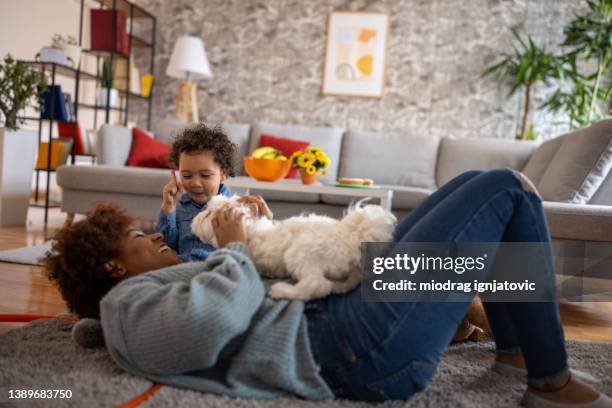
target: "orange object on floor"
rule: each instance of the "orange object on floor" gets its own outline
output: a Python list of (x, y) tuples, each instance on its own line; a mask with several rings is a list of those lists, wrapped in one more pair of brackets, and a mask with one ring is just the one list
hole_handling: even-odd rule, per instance
[(79, 320), (79, 318), (71, 316), (58, 316), (39, 314), (29, 314), (7, 313), (0, 313), (0, 322), (21, 323), (27, 323), (35, 320), (42, 319), (52, 319), (70, 321), (75, 322)]
[(159, 391), (163, 385), (160, 384), (154, 384), (152, 387), (139, 396), (128, 402), (124, 404), (119, 406), (119, 408), (134, 408), (139, 406), (149, 398)]
[[(0, 313), (0, 322), (21, 323), (27, 323), (35, 320), (44, 319), (53, 319), (77, 322), (79, 318), (71, 316), (57, 316), (41, 314), (31, 314), (9, 313)], [(149, 398), (159, 391), (163, 385), (155, 383), (145, 392), (131, 400), (119, 406), (121, 408), (135, 408), (139, 406)]]

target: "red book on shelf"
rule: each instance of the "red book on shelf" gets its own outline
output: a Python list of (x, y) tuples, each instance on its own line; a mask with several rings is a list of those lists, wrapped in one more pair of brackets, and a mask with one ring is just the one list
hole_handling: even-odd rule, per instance
[(77, 123), (61, 122), (57, 122), (58, 128), (58, 133), (61, 138), (67, 138), (74, 139), (74, 153), (77, 155), (82, 155), (85, 153), (83, 143), (83, 139), (81, 133), (81, 128)]
[[(125, 12), (121, 10), (103, 9), (91, 9), (91, 50), (97, 50), (112, 51), (121, 53), (125, 55), (129, 55), (129, 44), (127, 32), (127, 16)], [(113, 16), (114, 12), (116, 16), (115, 33), (115, 45), (112, 44), (112, 36)]]

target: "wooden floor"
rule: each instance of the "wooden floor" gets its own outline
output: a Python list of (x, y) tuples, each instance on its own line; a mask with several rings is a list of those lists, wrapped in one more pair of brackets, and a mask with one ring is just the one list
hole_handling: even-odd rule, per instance
[[(45, 277), (41, 267), (27, 266), (0, 262), (0, 313), (26, 313), (55, 314), (67, 311), (65, 306), (57, 290)], [(567, 339), (587, 340), (602, 342), (612, 342), (612, 303), (574, 303), (561, 305), (561, 313)], [(48, 227), (44, 228), (43, 217), (43, 210), (38, 208), (29, 208), (27, 227), (0, 228), (0, 250), (16, 248), (40, 244), (47, 240), (63, 224), (65, 217), (58, 209), (50, 210)], [(5, 331), (18, 326), (18, 324), (0, 323), (0, 332)]]

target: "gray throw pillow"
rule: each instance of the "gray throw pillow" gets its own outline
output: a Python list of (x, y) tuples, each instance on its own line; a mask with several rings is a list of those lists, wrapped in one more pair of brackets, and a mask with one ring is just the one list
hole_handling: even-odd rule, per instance
[(541, 144), (538, 148), (532, 155), (522, 171), (537, 187), (552, 160), (563, 142), (563, 137), (561, 136), (547, 141)]
[(594, 124), (589, 127), (572, 132), (562, 136), (562, 142), (543, 175), (537, 186), (540, 193), (544, 200), (583, 204), (588, 202), (600, 186), (612, 166), (612, 120), (606, 120)]

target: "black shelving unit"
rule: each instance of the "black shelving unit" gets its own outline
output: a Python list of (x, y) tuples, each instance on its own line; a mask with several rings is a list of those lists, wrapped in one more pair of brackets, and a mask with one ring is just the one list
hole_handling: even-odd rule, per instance
[[(135, 48), (149, 49), (149, 70), (152, 75), (154, 70), (157, 21), (155, 17), (141, 7), (126, 0), (97, 0), (101, 8), (113, 10), (112, 26), (111, 31), (111, 44), (116, 44), (116, 33), (117, 11), (124, 11), (129, 18), (128, 39), (128, 55), (116, 51), (83, 49), (82, 53), (96, 57), (96, 68), (100, 66), (100, 58), (109, 58), (111, 67), (116, 59), (126, 59), (127, 70), (126, 68), (127, 78), (120, 78), (125, 80), (125, 89), (118, 89), (119, 95), (123, 98), (125, 103), (119, 111), (123, 112), (124, 125), (127, 125), (130, 105), (130, 100), (141, 100), (147, 102), (147, 129), (151, 129), (151, 121), (153, 86), (147, 97), (130, 92), (131, 56)], [(150, 40), (134, 33), (134, 19), (145, 19), (150, 21), (151, 27)], [(110, 112), (115, 109), (109, 106), (110, 96), (110, 87), (107, 94), (107, 105), (102, 107), (105, 113), (105, 119), (104, 123), (108, 123), (110, 119)], [(84, 0), (81, 0), (81, 8), (79, 30), (79, 45), (82, 45), (83, 27)], [(96, 104), (89, 108), (94, 110), (94, 117), (97, 121), (97, 112), (100, 107)], [(96, 75), (99, 79), (100, 73), (96, 71)]]
[[(113, 11), (112, 26), (110, 34), (111, 38), (111, 44), (116, 44), (115, 37), (116, 33), (117, 11), (120, 10), (126, 13), (129, 18), (128, 39), (128, 55), (113, 51), (83, 49), (83, 29), (84, 23), (85, 1), (81, 0), (80, 5), (80, 15), (78, 43), (82, 49), (83, 57), (88, 55), (96, 57), (96, 72), (92, 73), (80, 69), (59, 64), (34, 61), (21, 61), (28, 65), (41, 71), (49, 76), (52, 88), (56, 85), (56, 75), (75, 79), (74, 96), (74, 104), (75, 124), (79, 119), (79, 109), (86, 109), (93, 110), (93, 128), (98, 129), (98, 111), (104, 111), (104, 123), (110, 123), (110, 111), (119, 112), (123, 118), (123, 124), (127, 125), (129, 115), (130, 101), (147, 102), (147, 129), (151, 128), (152, 99), (154, 90), (152, 85), (150, 93), (147, 97), (130, 92), (131, 56), (135, 48), (146, 49), (150, 51), (149, 71), (152, 75), (154, 70), (156, 27), (156, 18), (141, 7), (126, 0), (97, 0), (102, 9), (109, 9)], [(114, 59), (125, 59), (127, 67), (127, 78), (120, 78), (126, 80), (125, 89), (117, 89), (121, 99), (119, 107), (110, 106), (110, 89), (109, 87), (105, 105), (99, 105), (96, 100), (93, 104), (81, 101), (79, 93), (81, 81), (94, 81), (97, 89), (100, 84), (101, 76), (99, 70), (101, 57), (109, 57), (112, 67)], [(44, 222), (46, 226), (48, 219), (48, 210), (51, 205), (49, 201), (50, 175), (55, 171), (51, 167), (51, 158), (53, 135), (53, 124), (58, 121), (52, 118), (55, 111), (55, 98), (51, 96), (50, 115), (51, 119), (44, 119), (41, 112), (40, 117), (22, 116), (21, 119), (38, 122), (38, 142), (40, 146), (42, 137), (43, 125), (48, 124), (49, 144), (46, 169), (36, 168), (35, 202), (29, 205), (44, 207)], [(146, 19), (150, 21), (151, 27), (150, 40), (134, 34), (133, 29), (135, 19)], [(39, 173), (42, 171), (46, 172), (46, 191), (44, 205), (39, 203)], [(71, 164), (75, 164), (75, 153), (76, 143), (72, 142)], [(73, 126), (72, 140), (75, 141), (76, 126)], [(96, 156), (91, 156), (93, 163)]]

